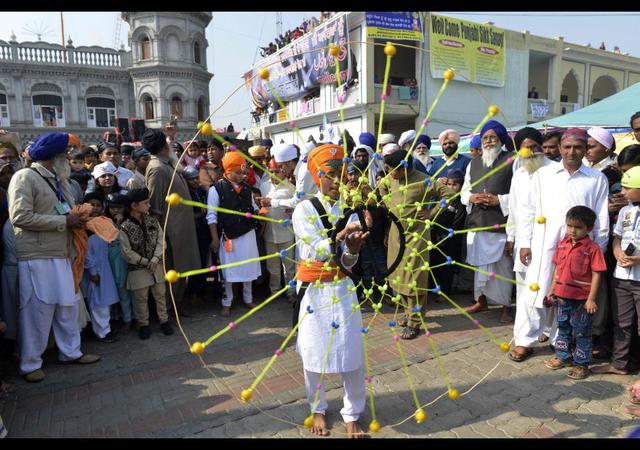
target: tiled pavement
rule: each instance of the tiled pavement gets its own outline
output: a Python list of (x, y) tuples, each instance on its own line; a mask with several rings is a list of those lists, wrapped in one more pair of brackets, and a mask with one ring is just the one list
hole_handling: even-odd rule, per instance
[[(152, 338), (141, 342), (133, 332), (112, 345), (86, 340), (82, 350), (103, 355), (101, 363), (87, 366), (64, 366), (56, 364), (56, 355), (48, 353), (45, 359), (46, 381), (33, 385), (13, 377), (17, 392), (0, 403), (0, 411), (11, 437), (304, 437), (309, 435), (300, 424), (308, 414), (301, 367), (293, 339), (257, 389), (248, 406), (238, 400), (239, 392), (250, 385), (290, 330), (291, 308), (285, 300), (274, 302), (208, 347), (201, 360), (188, 352), (186, 343), (179, 334), (166, 338), (154, 324)], [(429, 418), (420, 426), (411, 418), (400, 425), (415, 409), (397, 350), (386, 324), (393, 314), (390, 308), (375, 320), (367, 340), (373, 369), (376, 413), (384, 428), (374, 437), (596, 437), (624, 436), (640, 423), (624, 413), (627, 397), (625, 388), (635, 377), (592, 376), (581, 382), (569, 380), (562, 371), (550, 372), (542, 363), (551, 353), (548, 347), (537, 351), (531, 359), (519, 364), (510, 361), (486, 335), (449, 306), (437, 305), (426, 316), (452, 384), (463, 394), (495, 367), (494, 371), (470, 393), (453, 402), (445, 396), (425, 409)], [(425, 336), (412, 341), (400, 341), (421, 403), (426, 404), (447, 391)], [(216, 305), (207, 305), (192, 317), (181, 320), (190, 340), (204, 340), (226, 325)], [(342, 396), (338, 377), (330, 376), (327, 381), (328, 421), (334, 437), (344, 437), (339, 413)], [(484, 325), (502, 341), (511, 338), (511, 326), (498, 323), (499, 309), (478, 316)], [(361, 422), (367, 425), (371, 418), (368, 405)], [(232, 313), (232, 319), (246, 311), (239, 305)], [(365, 321), (373, 316), (365, 313)]]

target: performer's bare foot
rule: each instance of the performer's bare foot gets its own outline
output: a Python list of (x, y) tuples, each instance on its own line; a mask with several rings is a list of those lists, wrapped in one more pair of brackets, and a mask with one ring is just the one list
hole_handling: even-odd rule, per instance
[(511, 307), (503, 306), (502, 310), (502, 314), (500, 319), (500, 323), (509, 323), (513, 321), (513, 319), (511, 315)]
[(627, 413), (636, 417), (640, 417), (640, 406), (627, 406), (626, 405), (625, 410)]
[(473, 306), (466, 308), (467, 313), (477, 313), (479, 312), (488, 311), (488, 306), (486, 298), (484, 295), (481, 295)]
[(353, 438), (360, 439), (365, 437), (365, 435), (361, 427), (360, 426), (358, 421), (355, 421), (351, 422), (345, 422), (345, 425), (348, 436), (348, 438)]
[(319, 413), (314, 413), (314, 424), (312, 428), (311, 426), (310, 432), (317, 435), (322, 436), (328, 436), (326, 420), (324, 415)]

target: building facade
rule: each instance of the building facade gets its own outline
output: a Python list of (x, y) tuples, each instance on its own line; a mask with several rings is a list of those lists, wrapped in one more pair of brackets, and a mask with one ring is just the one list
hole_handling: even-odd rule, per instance
[(131, 51), (110, 49), (96, 46), (75, 48), (70, 38), (65, 46), (38, 41), (18, 43), (13, 35), (10, 42), (0, 41), (0, 128), (18, 133), (23, 144), (46, 131), (64, 130), (78, 135), (83, 142), (97, 142), (107, 130), (113, 131), (117, 125), (116, 118), (144, 119), (146, 127), (159, 128), (175, 115), (180, 131), (177, 139), (188, 139), (196, 132), (196, 123), (209, 115), (209, 81), (213, 75), (207, 71), (205, 28), (213, 17), (210, 12), (124, 12), (120, 15), (130, 26), (128, 40)]
[[(568, 43), (562, 37), (548, 38), (533, 35), (527, 31), (505, 30), (506, 56), (505, 81), (502, 87), (477, 85), (454, 79), (447, 88), (430, 118), (425, 133), (435, 137), (446, 128), (454, 128), (463, 133), (470, 133), (485, 115), (489, 104), (496, 104), (502, 109), (499, 118), (510, 127), (552, 118), (589, 105), (640, 81), (640, 58)], [(422, 17), (424, 42), (397, 41), (398, 44), (411, 45), (419, 48), (397, 46), (397, 54), (392, 58), (382, 132), (399, 135), (405, 130), (418, 128), (442, 85), (442, 79), (431, 77), (429, 43), (431, 38), (430, 13), (420, 13)], [(345, 16), (348, 24), (350, 49), (356, 69), (353, 74), (355, 81), (347, 92), (344, 103), (345, 128), (354, 139), (363, 131), (377, 132), (380, 115), (380, 101), (386, 57), (382, 51), (386, 40), (373, 39), (374, 45), (368, 44), (366, 17), (364, 12), (337, 13), (331, 20)], [(294, 133), (282, 110), (276, 106), (258, 117), (255, 113), (249, 138), (270, 137), (276, 142), (284, 141), (299, 144), (312, 136), (317, 140), (327, 124), (342, 128), (335, 84), (320, 86), (319, 93), (313, 98), (308, 97), (290, 101), (286, 106), (289, 116), (294, 119), (301, 135)], [(293, 43), (277, 51), (284, 54)], [(537, 93), (529, 99), (533, 86)]]

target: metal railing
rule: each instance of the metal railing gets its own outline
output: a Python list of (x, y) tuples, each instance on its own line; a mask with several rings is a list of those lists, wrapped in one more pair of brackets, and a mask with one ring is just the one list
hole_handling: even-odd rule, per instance
[(0, 60), (4, 61), (25, 63), (42, 64), (84, 66), (114, 68), (127, 68), (130, 64), (130, 52), (100, 47), (96, 46), (75, 48), (71, 46), (64, 47), (58, 44), (42, 42), (31, 42), (19, 43), (14, 41), (10, 42), (0, 41)]

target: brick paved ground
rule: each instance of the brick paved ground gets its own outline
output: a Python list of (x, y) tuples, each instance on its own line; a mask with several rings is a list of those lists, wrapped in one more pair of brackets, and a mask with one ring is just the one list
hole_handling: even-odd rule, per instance
[[(239, 392), (250, 385), (290, 329), (291, 307), (283, 300), (271, 305), (216, 341), (203, 355), (203, 362), (189, 353), (181, 336), (165, 337), (154, 323), (152, 339), (141, 342), (133, 332), (112, 345), (86, 340), (82, 349), (103, 355), (101, 363), (88, 366), (64, 366), (56, 364), (56, 354), (47, 354), (44, 367), (47, 377), (44, 382), (33, 385), (13, 376), (17, 392), (0, 403), (0, 412), (12, 437), (305, 437), (309, 434), (299, 425), (308, 414), (300, 360), (291, 343), (259, 386), (251, 403), (246, 406), (237, 400)], [(581, 382), (569, 380), (562, 371), (552, 372), (543, 367), (543, 360), (552, 354), (548, 348), (537, 351), (532, 358), (520, 364), (509, 361), (493, 342), (452, 308), (435, 304), (435, 309), (429, 312), (427, 322), (443, 356), (442, 361), (454, 386), (463, 394), (491, 369), (499, 365), (484, 382), (455, 402), (445, 397), (425, 409), (429, 419), (419, 426), (411, 419), (399, 425), (415, 409), (397, 351), (385, 324), (392, 316), (390, 308), (372, 326), (368, 340), (374, 374), (375, 404), (379, 421), (385, 426), (375, 437), (596, 437), (623, 436), (640, 423), (624, 413), (624, 406), (628, 404), (625, 388), (635, 377), (592, 376)], [(421, 403), (430, 402), (447, 390), (425, 336), (413, 341), (401, 341)], [(186, 333), (193, 340), (204, 340), (227, 324), (219, 314), (219, 305), (201, 307), (197, 317), (183, 319)], [(329, 409), (327, 418), (334, 437), (343, 437), (344, 429), (340, 420), (341, 392), (338, 378), (330, 376), (327, 382)], [(510, 340), (511, 326), (498, 323), (499, 310), (493, 310), (478, 317), (501, 340)], [(236, 318), (245, 311), (240, 305), (231, 314)], [(362, 421), (366, 425), (370, 420), (368, 405)]]

